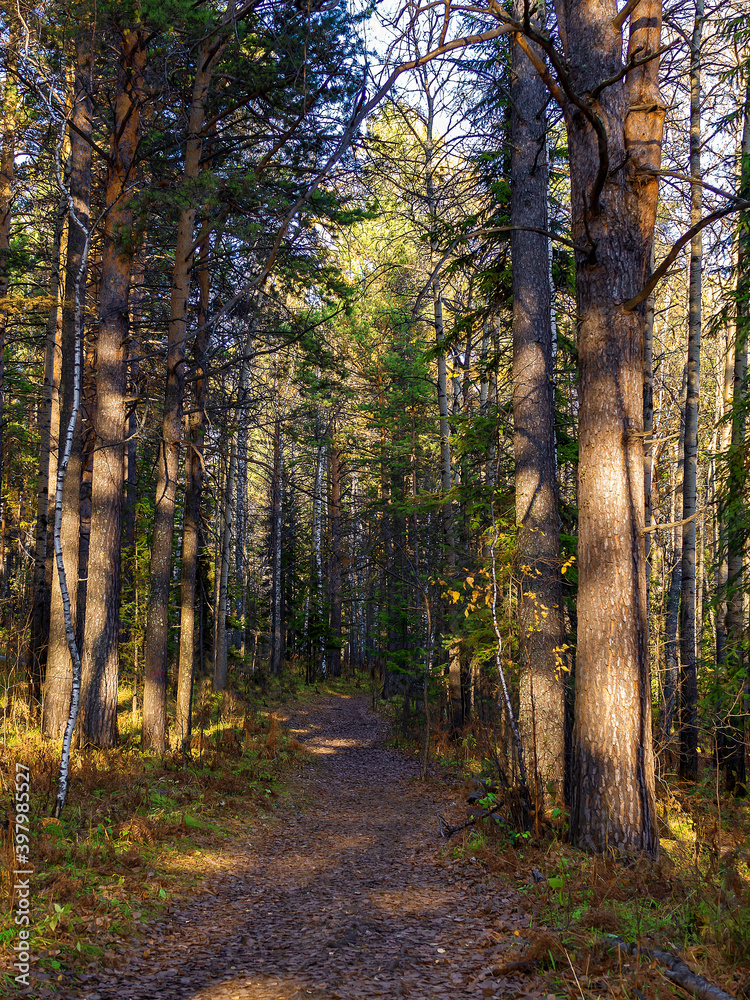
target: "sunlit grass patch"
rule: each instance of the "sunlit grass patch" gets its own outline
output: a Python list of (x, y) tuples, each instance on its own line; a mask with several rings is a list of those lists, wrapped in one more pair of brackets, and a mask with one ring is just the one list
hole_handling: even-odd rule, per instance
[[(62, 819), (50, 818), (55, 795), (60, 748), (31, 729), (0, 747), (2, 773), (14, 773), (16, 760), (28, 765), (31, 777), (33, 827), (30, 860), (33, 871), (31, 950), (38, 967), (49, 973), (105, 964), (119, 939), (147, 933), (148, 924), (181, 898), (200, 892), (203, 882), (222, 866), (227, 843), (259, 825), (268, 825), (287, 794), (286, 779), (307, 755), (299, 743), (282, 728), (271, 702), (258, 709), (236, 695), (212, 698), (211, 715), (196, 732), (200, 742), (188, 754), (173, 749), (162, 757), (142, 753), (125, 724), (132, 716), (131, 698), (121, 699), (119, 716), (124, 742), (114, 750), (84, 749), (72, 753), (70, 793)], [(12, 945), (17, 936), (13, 918), (10, 880), (6, 868), (0, 916), (0, 972), (11, 975)], [(4, 790), (3, 808), (10, 808), (9, 790)], [(1, 848), (8, 851), (7, 834)]]

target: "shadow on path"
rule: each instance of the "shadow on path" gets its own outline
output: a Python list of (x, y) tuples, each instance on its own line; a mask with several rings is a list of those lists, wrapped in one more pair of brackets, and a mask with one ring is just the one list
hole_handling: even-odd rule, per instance
[(284, 720), (293, 735), (307, 746), (320, 763), (307, 766), (303, 779), (309, 805), (278, 821), (261, 843), (236, 844), (221, 875), (198, 897), (174, 912), (147, 949), (135, 954), (123, 950), (121, 968), (101, 974), (78, 995), (89, 1000), (361, 1000), (381, 997), (426, 1000), (520, 996), (527, 992), (517, 981), (492, 977), (492, 968), (510, 938), (491, 929), (491, 913), (501, 910), (521, 928), (527, 924), (512, 889), (488, 884), (479, 871), (474, 878), (456, 870), (439, 838), (434, 812), (446, 802), (446, 785), (418, 780), (419, 761), (385, 746), (386, 723), (369, 711), (365, 699), (332, 697), (307, 709), (296, 709)]

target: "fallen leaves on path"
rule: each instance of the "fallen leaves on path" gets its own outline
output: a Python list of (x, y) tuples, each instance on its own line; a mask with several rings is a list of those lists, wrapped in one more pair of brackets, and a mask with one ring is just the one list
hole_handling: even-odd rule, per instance
[(228, 846), (223, 865), (198, 896), (147, 929), (142, 940), (125, 942), (105, 956), (109, 966), (78, 985), (78, 996), (90, 1000), (369, 1000), (382, 997), (424, 1000), (545, 996), (544, 985), (526, 975), (503, 974), (508, 953), (517, 946), (529, 922), (512, 887), (490, 882), (482, 872), (454, 861), (438, 835), (435, 812), (445, 801), (445, 783), (418, 781), (419, 761), (385, 746), (386, 723), (368, 710), (366, 700), (332, 696), (321, 703), (286, 714), (285, 725), (315, 756), (297, 780), (298, 802), (305, 801), (264, 833)]

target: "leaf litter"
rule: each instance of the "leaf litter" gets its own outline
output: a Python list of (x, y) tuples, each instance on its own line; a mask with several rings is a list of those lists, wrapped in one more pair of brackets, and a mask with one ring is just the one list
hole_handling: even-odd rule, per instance
[(509, 960), (528, 931), (529, 920), (513, 887), (489, 878), (482, 869), (454, 856), (439, 838), (435, 813), (445, 804), (446, 782), (435, 778), (420, 783), (418, 760), (387, 746), (388, 723), (370, 711), (366, 699), (333, 696), (307, 707), (294, 706), (282, 721), (311, 755), (295, 782), (294, 807), (267, 829), (227, 844), (219, 870), (207, 876), (201, 890), (152, 926), (146, 939), (123, 940), (105, 955), (107, 966), (69, 993), (71, 1000), (339, 1000), (477, 998), (546, 997), (545, 982)]

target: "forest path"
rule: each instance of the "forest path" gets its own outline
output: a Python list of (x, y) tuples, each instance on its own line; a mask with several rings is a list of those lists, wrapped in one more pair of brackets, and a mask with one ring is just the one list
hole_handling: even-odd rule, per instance
[[(513, 888), (490, 882), (477, 866), (455, 863), (438, 836), (436, 813), (454, 793), (437, 780), (420, 783), (418, 760), (385, 745), (387, 723), (369, 710), (366, 699), (332, 696), (307, 707), (294, 706), (286, 715), (285, 725), (318, 759), (304, 769), (298, 798), (307, 800), (274, 825), (263, 838), (232, 845), (222, 870), (206, 891), (170, 915), (138, 953), (124, 952), (118, 969), (102, 974), (81, 994), (91, 1000), (307, 1000), (369, 1000), (380, 997), (419, 1000), (535, 995), (530, 979), (494, 978), (491, 971), (517, 931), (528, 925)], [(502, 922), (491, 919), (500, 911)]]

